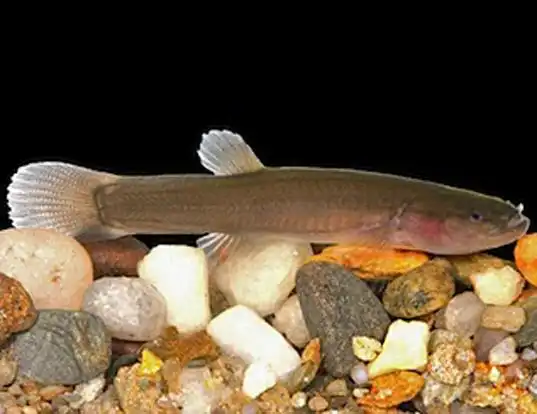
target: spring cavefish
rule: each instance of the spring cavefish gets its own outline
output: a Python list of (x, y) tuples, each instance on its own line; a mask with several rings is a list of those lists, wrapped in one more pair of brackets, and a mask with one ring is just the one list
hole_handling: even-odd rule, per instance
[(265, 167), (240, 136), (231, 132), (213, 130), (204, 135), (198, 152), (203, 166), (214, 174), (157, 175), (153, 176), (122, 176), (58, 162), (38, 162), (22, 166), (14, 175), (8, 189), (10, 216), (14, 227), (54, 228), (64, 233), (84, 240), (113, 238), (133, 234), (199, 234), (198, 244), (210, 256), (237, 245), (243, 236), (271, 236), (324, 244), (347, 243), (378, 245), (447, 255), (472, 253), (502, 246), (515, 241), (527, 232), (530, 222), (522, 212), (522, 207), (495, 197), (427, 181), (359, 170), (297, 167)]

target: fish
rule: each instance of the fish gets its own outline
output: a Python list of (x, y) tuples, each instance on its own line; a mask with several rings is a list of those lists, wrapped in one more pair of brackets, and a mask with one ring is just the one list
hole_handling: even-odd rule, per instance
[(209, 259), (224, 257), (241, 243), (246, 243), (249, 237), (268, 237), (318, 244), (357, 244), (419, 251), (439, 255), (459, 255), (475, 253), (513, 243), (528, 231), (531, 221), (524, 215), (522, 203), (517, 205), (498, 197), (422, 179), (372, 171), (343, 168), (265, 166), (240, 134), (224, 129), (213, 129), (203, 134), (197, 153), (202, 165), (210, 173), (145, 175), (122, 175), (59, 161), (32, 162), (18, 168), (11, 178), (7, 193), (10, 220), (14, 228), (51, 228), (82, 241), (111, 239), (132, 235), (197, 235), (196, 245), (205, 251)]

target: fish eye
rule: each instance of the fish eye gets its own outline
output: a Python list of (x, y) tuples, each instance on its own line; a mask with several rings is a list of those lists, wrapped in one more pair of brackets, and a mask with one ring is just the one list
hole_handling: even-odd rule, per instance
[(479, 213), (477, 212), (473, 212), (470, 216), (471, 221), (476, 222), (481, 222), (483, 220), (483, 216)]

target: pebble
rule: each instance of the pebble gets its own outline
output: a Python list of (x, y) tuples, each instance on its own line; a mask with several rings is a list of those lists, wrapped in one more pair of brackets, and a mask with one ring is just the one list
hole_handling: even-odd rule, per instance
[(167, 322), (176, 327), (180, 333), (189, 333), (204, 330), (211, 318), (208, 287), (208, 266), (205, 254), (202, 249), (184, 245), (158, 245), (149, 252), (138, 265), (138, 272), (140, 277), (154, 285), (164, 298), (167, 309)]
[(242, 241), (228, 258), (213, 270), (215, 271), (210, 275), (231, 306), (239, 304), (249, 307), (264, 317), (274, 313), (281, 307), (295, 287), (297, 270), (312, 253), (310, 244), (301, 242), (261, 237), (253, 237)]
[(413, 321), (395, 320), (389, 327), (383, 346), (382, 351), (375, 360), (370, 363), (368, 367), (368, 374), (370, 379), (399, 370), (415, 370), (424, 368), (427, 363), (428, 355), (427, 346), (430, 338), (429, 327), (425, 322), (417, 321)]
[(477, 361), (488, 361), (489, 357), (490, 350), (508, 336), (510, 333), (500, 330), (489, 329), (480, 327), (474, 336), (474, 347)]
[(85, 290), (90, 286), (93, 280), (93, 272), (92, 263), (88, 253), (79, 242), (72, 238), (54, 230), (25, 228), (17, 229), (12, 228), (0, 231), (0, 271), (20, 281), (31, 296), (36, 309), (55, 309), (80, 310)]
[(325, 398), (320, 395), (314, 395), (308, 402), (308, 406), (310, 410), (317, 412), (325, 410), (329, 407), (329, 403), (328, 402)]
[(382, 344), (374, 338), (371, 338), (360, 336), (352, 338), (353, 353), (359, 360), (364, 361), (371, 361), (376, 358), (378, 354), (382, 351)]
[(401, 276), (398, 277), (389, 283), (383, 295), (383, 304), (388, 313), (396, 317), (409, 319), (429, 314), (447, 305), (449, 301), (455, 293), (454, 274), (454, 268), (447, 259), (435, 258)]
[(306, 406), (307, 402), (307, 394), (301, 391), (299, 391), (292, 395), (291, 400), (294, 408), (302, 408)]
[(508, 365), (513, 363), (518, 359), (518, 355), (516, 351), (517, 344), (515, 340), (512, 336), (508, 336), (493, 347), (489, 352), (489, 362), (493, 365)]
[(70, 404), (72, 408), (77, 409), (81, 407), (85, 404), (87, 404), (96, 400), (102, 392), (106, 385), (106, 380), (104, 376), (100, 375), (84, 383), (78, 384), (71, 395), (73, 396), (75, 401)]
[(530, 391), (534, 398), (537, 398), (537, 373), (533, 375), (528, 386), (528, 390)]
[(458, 385), (466, 377), (470, 375), (474, 371), (476, 360), (474, 351), (470, 349), (461, 349), (456, 343), (442, 343), (437, 346), (434, 352), (430, 355), (428, 370), (436, 380), (449, 385)]
[(339, 396), (347, 396), (349, 392), (347, 384), (345, 380), (343, 379), (335, 379), (326, 386), (324, 391), (327, 395), (332, 397)]
[[(438, 406), (443, 407), (447, 407), (451, 406), (452, 410), (457, 406), (451, 404), (456, 404), (457, 400), (462, 399), (470, 384), (471, 377), (469, 376), (463, 378), (460, 383), (453, 385), (446, 384), (439, 381), (429, 374), (425, 373), (424, 377), (425, 381), (423, 389), (421, 391), (421, 405), (425, 406), (422, 412), (427, 413), (435, 413), (434, 408)], [(448, 411), (444, 411), (447, 414), (451, 413)], [(443, 414), (443, 411), (438, 412)], [(451, 411), (455, 414), (456, 411)]]
[(367, 367), (364, 363), (360, 362), (351, 367), (350, 376), (352, 380), (356, 385), (360, 386), (365, 385), (368, 383), (369, 379)]
[(88, 252), (92, 261), (94, 269), (94, 279), (117, 276), (134, 277), (138, 275), (137, 268), (138, 263), (149, 252), (149, 248), (144, 243), (132, 236), (126, 236), (114, 239), (97, 241), (83, 242), (82, 244)]
[(507, 265), (502, 268), (491, 268), (487, 271), (471, 275), (471, 281), (475, 292), (480, 299), (486, 304), (490, 305), (507, 306), (513, 303), (518, 297), (522, 293), (525, 283), (524, 279), (517, 270), (511, 266)]
[(527, 281), (534, 286), (537, 286), (537, 233), (531, 233), (525, 235), (517, 241), (514, 251), (515, 261), (517, 267), (521, 272)]
[(355, 362), (351, 338), (355, 336), (366, 336), (382, 341), (390, 323), (390, 319), (381, 302), (368, 287), (366, 283), (358, 278), (350, 271), (341, 265), (325, 262), (310, 262), (301, 267), (297, 274), (296, 289), (308, 330), (312, 336), (320, 338), (324, 358), (323, 367), (331, 374), (337, 377), (348, 375), (350, 369)]
[(185, 369), (181, 372), (180, 379), (181, 388), (178, 394), (179, 398), (178, 401), (181, 405), (181, 414), (193, 414), (210, 413), (213, 406), (215, 405), (222, 395), (225, 395), (226, 388), (212, 379), (210, 370), (206, 367), (200, 367), (198, 368), (189, 368)]
[(485, 309), (485, 305), (479, 297), (472, 292), (467, 291), (453, 297), (448, 304), (444, 315), (446, 328), (462, 337), (469, 337), (475, 334), (475, 333), (481, 324), (482, 315)]
[(537, 352), (535, 349), (527, 347), (523, 349), (521, 354), (520, 357), (522, 360), (527, 361), (532, 361), (537, 360)]
[(271, 366), (279, 379), (283, 378), (292, 371), (299, 367), (301, 363), (300, 356), (296, 350), (289, 344), (282, 335), (254, 311), (242, 305), (236, 305), (220, 314), (211, 321), (207, 327), (207, 332), (218, 346), (227, 354), (241, 358), (248, 366), (255, 361), (261, 361)]
[(13, 343), (14, 354), (19, 363), (19, 373), (29, 378), (47, 385), (69, 385), (85, 382), (105, 372), (109, 365), (111, 354), (111, 339), (103, 322), (97, 317), (89, 313), (82, 311), (52, 310), (41, 310), (38, 315), (36, 322), (29, 330), (17, 335)]
[(311, 336), (306, 325), (298, 297), (296, 294), (289, 297), (275, 314), (272, 324), (280, 333), (284, 334), (289, 341), (298, 348), (302, 348), (311, 340)]
[(486, 272), (492, 268), (496, 269), (500, 269), (506, 266), (506, 261), (487, 253), (476, 253), (476, 254), (457, 256), (450, 256), (448, 259), (456, 269), (456, 279), (468, 287), (472, 287), (471, 277), (474, 275)]
[(126, 414), (147, 413), (163, 414), (163, 410), (158, 408), (156, 403), (161, 394), (158, 382), (143, 378), (138, 375), (139, 364), (135, 364), (129, 367), (124, 367), (120, 368), (114, 380), (114, 384), (120, 404)]
[(242, 390), (244, 394), (253, 399), (257, 398), (261, 394), (275, 385), (278, 379), (277, 375), (267, 363), (260, 361), (255, 361), (249, 365), (244, 374), (244, 378), (242, 386)]
[(482, 315), (481, 325), (486, 328), (491, 329), (498, 329), (513, 333), (519, 331), (522, 326), (524, 325), (526, 317), (524, 309), (517, 306), (496, 306), (488, 305)]
[(93, 283), (85, 294), (82, 309), (99, 317), (104, 322), (112, 337), (124, 340), (137, 341), (149, 341), (155, 339), (162, 331), (166, 325), (166, 304), (164, 298), (154, 286), (144, 279), (125, 277), (103, 277)]
[(533, 296), (526, 299), (521, 305), (524, 309), (526, 313), (526, 321), (522, 328), (517, 332), (514, 336), (519, 346), (528, 346), (537, 341), (537, 297)]
[(6, 349), (0, 350), (0, 387), (4, 387), (8, 386), (12, 384), (16, 378), (18, 368), (18, 364), (7, 347)]
[(9, 338), (11, 334), (26, 330), (33, 325), (37, 316), (37, 313), (30, 295), (19, 281), (0, 272), (0, 346)]

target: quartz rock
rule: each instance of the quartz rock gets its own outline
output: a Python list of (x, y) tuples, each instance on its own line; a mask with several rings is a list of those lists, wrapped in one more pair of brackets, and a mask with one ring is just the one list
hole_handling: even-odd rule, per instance
[(228, 258), (215, 268), (211, 277), (215, 280), (216, 284), (231, 305), (241, 304), (254, 310), (264, 317), (277, 311), (285, 301), (295, 286), (297, 270), (312, 253), (311, 247), (309, 243), (290, 241), (279, 239), (260, 237), (253, 237), (242, 241)]
[(253, 399), (257, 398), (261, 394), (275, 385), (278, 379), (276, 374), (269, 365), (261, 361), (254, 361), (246, 370), (244, 374), (244, 379), (242, 387), (244, 394)]
[(289, 373), (300, 366), (301, 362), (299, 354), (285, 339), (282, 335), (254, 311), (242, 305), (237, 305), (224, 311), (211, 321), (207, 327), (207, 332), (221, 349), (227, 354), (241, 358), (248, 366), (255, 361), (260, 361), (270, 365), (279, 379), (283, 379)]
[(310, 341), (311, 337), (305, 322), (299, 300), (297, 295), (293, 295), (287, 299), (279, 310), (275, 314), (274, 320), (272, 322), (273, 326), (281, 333), (285, 335), (288, 340), (298, 348), (302, 348)]
[(425, 322), (417, 321), (413, 321), (407, 322), (403, 320), (395, 320), (389, 327), (383, 346), (382, 351), (375, 360), (370, 363), (368, 367), (368, 373), (370, 379), (378, 376), (400, 370), (413, 370), (422, 369), (427, 363), (428, 355), (427, 346), (430, 336), (429, 327)]
[(502, 268), (492, 268), (482, 273), (473, 274), (471, 277), (472, 284), (477, 295), (485, 304), (502, 306), (506, 306), (512, 304), (516, 300), (523, 290), (525, 283), (524, 279), (517, 270), (507, 265)]
[(513, 333), (519, 331), (526, 321), (526, 316), (523, 308), (516, 306), (496, 306), (489, 305), (486, 308), (482, 316), (482, 326), (489, 329), (498, 329)]
[(157, 245), (138, 264), (139, 277), (153, 284), (163, 297), (166, 303), (168, 324), (175, 326), (180, 333), (190, 333), (204, 330), (211, 318), (211, 313), (209, 304), (208, 267), (206, 256), (202, 249), (183, 245)]
[(155, 339), (162, 331), (166, 324), (166, 305), (163, 297), (148, 281), (139, 278), (125, 277), (104, 277), (96, 281), (92, 285), (86, 292), (83, 305), (84, 310), (101, 318), (114, 338), (133, 341), (149, 341)]
[(489, 353), (489, 362), (493, 365), (508, 365), (514, 363), (518, 358), (518, 354), (516, 353), (516, 349), (517, 345), (515, 340), (512, 336), (508, 336), (492, 348)]

